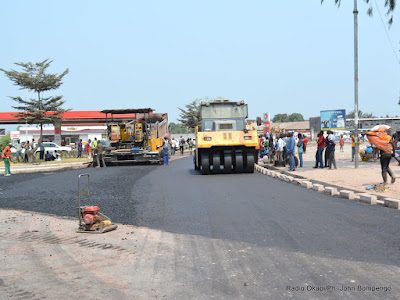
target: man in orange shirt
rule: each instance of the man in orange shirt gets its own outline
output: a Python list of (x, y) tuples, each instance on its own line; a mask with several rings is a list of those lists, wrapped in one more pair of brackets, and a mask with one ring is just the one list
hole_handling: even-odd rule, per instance
[(3, 151), (2, 156), (5, 166), (5, 172), (4, 176), (11, 176), (10, 167), (11, 155), (11, 150), (12, 144), (10, 143), (5, 147)]

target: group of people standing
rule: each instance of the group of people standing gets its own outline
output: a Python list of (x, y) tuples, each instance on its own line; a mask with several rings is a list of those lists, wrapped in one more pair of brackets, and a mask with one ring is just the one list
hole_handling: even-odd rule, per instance
[[(326, 168), (333, 169), (331, 168), (337, 169), (335, 157), (335, 153), (336, 139), (334, 135), (333, 131), (327, 131), (327, 136), (325, 137), (323, 131), (320, 131), (317, 136), (317, 143), (316, 160), (314, 168)], [(325, 157), (322, 156), (325, 150)], [(340, 140), (341, 148), (342, 150), (342, 143)]]
[[(271, 163), (276, 161), (280, 162), (285, 161), (289, 161), (289, 171), (294, 171), (298, 163), (300, 167), (303, 167), (303, 155), (306, 151), (308, 140), (306, 136), (299, 133), (296, 140), (292, 131), (288, 133), (282, 134), (276, 136), (275, 139), (270, 135), (264, 136), (259, 136), (260, 159), (266, 155)], [(295, 157), (296, 147), (299, 158)]]
[(101, 166), (106, 167), (104, 156), (105, 152), (104, 147), (102, 142), (98, 142), (96, 136), (92, 142), (90, 138), (84, 145), (81, 138), (77, 146), (78, 154), (78, 158), (82, 157), (82, 152), (84, 151), (87, 157), (87, 161), (89, 162), (95, 159), (96, 159), (96, 167), (98, 168)]

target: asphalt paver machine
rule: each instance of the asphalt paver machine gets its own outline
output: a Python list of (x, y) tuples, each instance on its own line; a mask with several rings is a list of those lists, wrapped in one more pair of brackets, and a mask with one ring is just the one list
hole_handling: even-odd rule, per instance
[[(104, 233), (110, 231), (115, 230), (118, 226), (112, 223), (110, 219), (99, 211), (99, 207), (91, 205), (90, 196), (90, 178), (89, 174), (80, 174), (78, 178), (78, 210), (79, 224), (76, 230), (77, 233)], [(87, 185), (87, 189), (83, 190), (81, 188), (81, 178), (86, 176), (88, 180)], [(81, 205), (81, 197), (87, 197), (88, 205)]]
[[(162, 148), (164, 137), (169, 137), (168, 120), (168, 115), (165, 113), (154, 113), (152, 108), (143, 108), (139, 109), (115, 109), (103, 110), (102, 113), (106, 114), (107, 132), (107, 139), (110, 145), (105, 147), (105, 163), (132, 162), (163, 163), (162, 152)], [(114, 120), (114, 116), (119, 116), (118, 122)]]

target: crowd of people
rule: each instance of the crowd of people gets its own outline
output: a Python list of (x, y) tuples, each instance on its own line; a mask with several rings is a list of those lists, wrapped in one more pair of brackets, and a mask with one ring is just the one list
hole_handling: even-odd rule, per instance
[(170, 151), (171, 155), (175, 155), (177, 149), (180, 153), (182, 156), (186, 147), (189, 151), (191, 156), (192, 154), (193, 149), (195, 146), (195, 139), (190, 138), (184, 139), (181, 135), (179, 139), (175, 139), (173, 136), (172, 138), (169, 142), (169, 153)]
[[(288, 133), (283, 133), (275, 136), (275, 139), (272, 135), (268, 134), (264, 136), (259, 136), (259, 147), (260, 158), (267, 157), (267, 159), (270, 163), (274, 163), (278, 166), (283, 166), (289, 163), (289, 171), (295, 171), (297, 166), (303, 167), (303, 153), (306, 153), (308, 140), (307, 136), (303, 135), (300, 133), (295, 137), (293, 131)], [(298, 157), (295, 155), (297, 150)]]
[(190, 138), (184, 139), (181, 135), (180, 138), (176, 140), (173, 136), (171, 140), (167, 137), (164, 138), (163, 147), (163, 155), (164, 165), (168, 165), (169, 161), (169, 155), (174, 156), (177, 150), (180, 152), (180, 155), (183, 155), (185, 147), (189, 150), (190, 155), (192, 155), (193, 149), (195, 146), (195, 139)]
[[(294, 171), (297, 166), (303, 168), (303, 156), (307, 151), (308, 137), (300, 133), (295, 137), (293, 132), (279, 134), (274, 137), (271, 135), (259, 136), (259, 157), (265, 162), (272, 163), (280, 167), (285, 166), (289, 163), (289, 171)], [(391, 158), (394, 157), (400, 165), (400, 136), (389, 136), (384, 129), (376, 132), (376, 143), (370, 136), (375, 134), (374, 132), (368, 132), (358, 139), (353, 135), (351, 139), (352, 152), (351, 161), (355, 161), (356, 149), (356, 139), (360, 146), (361, 143), (367, 143), (366, 149), (359, 151), (360, 159), (365, 160), (374, 159), (374, 161), (379, 159), (381, 164), (382, 176), (385, 185), (388, 180), (388, 174), (391, 178), (391, 182), (394, 183), (396, 179), (389, 165)], [(317, 136), (315, 154), (315, 163), (314, 168), (320, 168), (337, 169), (335, 154), (338, 145), (340, 152), (344, 152), (344, 136), (335, 136), (333, 131), (320, 131)]]

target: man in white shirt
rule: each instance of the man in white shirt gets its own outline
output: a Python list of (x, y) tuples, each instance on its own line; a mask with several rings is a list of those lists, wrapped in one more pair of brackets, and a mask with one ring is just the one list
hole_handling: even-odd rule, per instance
[(176, 146), (177, 144), (175, 139), (173, 138), (172, 137), (171, 144), (171, 155), (175, 155)]
[(281, 136), (279, 136), (278, 139), (277, 143), (276, 156), (276, 160), (282, 160), (282, 155), (284, 148), (286, 145), (286, 144), (283, 140)]

